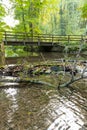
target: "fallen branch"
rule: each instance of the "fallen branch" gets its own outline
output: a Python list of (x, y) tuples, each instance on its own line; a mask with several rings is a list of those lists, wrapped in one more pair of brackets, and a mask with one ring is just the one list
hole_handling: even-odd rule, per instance
[(52, 87), (56, 87), (54, 85), (47, 82), (42, 81), (38, 80), (32, 80), (28, 79), (30, 80), (18, 79), (0, 79), (0, 82), (4, 82), (13, 83), (25, 83), (29, 84), (27, 83), (36, 84), (46, 85)]
[(79, 80), (87, 78), (87, 76), (82, 76), (84, 77), (80, 76), (82, 77), (74, 78), (74, 79), (67, 82), (63, 84), (59, 84), (58, 87), (59, 90), (61, 87), (67, 87), (71, 84)]

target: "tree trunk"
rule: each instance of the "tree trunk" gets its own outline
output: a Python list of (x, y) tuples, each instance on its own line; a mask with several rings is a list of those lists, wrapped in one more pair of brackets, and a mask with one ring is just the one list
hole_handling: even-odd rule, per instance
[(27, 33), (26, 25), (25, 21), (25, 17), (23, 5), (23, 1), (21, 0), (21, 4), (22, 16), (22, 20), (24, 28), (24, 32)]
[(5, 52), (4, 48), (4, 44), (3, 41), (0, 45), (0, 63), (1, 67), (3, 65), (5, 65)]

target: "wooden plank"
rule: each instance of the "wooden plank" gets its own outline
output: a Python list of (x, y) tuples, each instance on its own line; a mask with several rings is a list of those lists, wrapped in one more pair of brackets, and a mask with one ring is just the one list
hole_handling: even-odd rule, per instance
[(8, 41), (6, 45), (6, 43), (3, 43), (7, 46), (24, 46), (28, 45), (33, 46), (53, 46), (52, 42), (34, 42), (20, 41)]

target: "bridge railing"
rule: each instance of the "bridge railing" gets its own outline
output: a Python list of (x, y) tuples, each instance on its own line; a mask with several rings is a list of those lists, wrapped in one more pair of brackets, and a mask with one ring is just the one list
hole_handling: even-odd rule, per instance
[(31, 43), (35, 42), (42, 43), (40, 42), (47, 43), (53, 43), (68, 42), (69, 43), (71, 41), (76, 41), (74, 42), (80, 41), (78, 42), (86, 40), (86, 36), (82, 35), (59, 35), (45, 34), (33, 34), (32, 37), (30, 33), (20, 33), (22, 32), (17, 33), (9, 32), (5, 32), (4, 35), (4, 41), (6, 42), (10, 42), (8, 41), (12, 42), (10, 41), (21, 42), (33, 42)]
[(27, 33), (17, 33), (5, 32), (4, 36), (4, 40), (11, 41), (11, 40), (16, 41), (22, 41), (20, 40), (24, 41), (22, 40), (29, 41), (37, 41), (39, 39), (44, 40), (45, 39), (49, 39), (50, 37), (45, 36), (47, 35), (42, 35), (40, 34), (31, 36), (31, 34)]

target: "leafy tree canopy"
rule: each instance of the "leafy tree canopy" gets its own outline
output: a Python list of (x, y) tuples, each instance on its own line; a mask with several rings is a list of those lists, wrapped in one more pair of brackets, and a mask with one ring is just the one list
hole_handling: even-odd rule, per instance
[(82, 16), (83, 18), (87, 18), (87, 4), (86, 2), (82, 8)]

